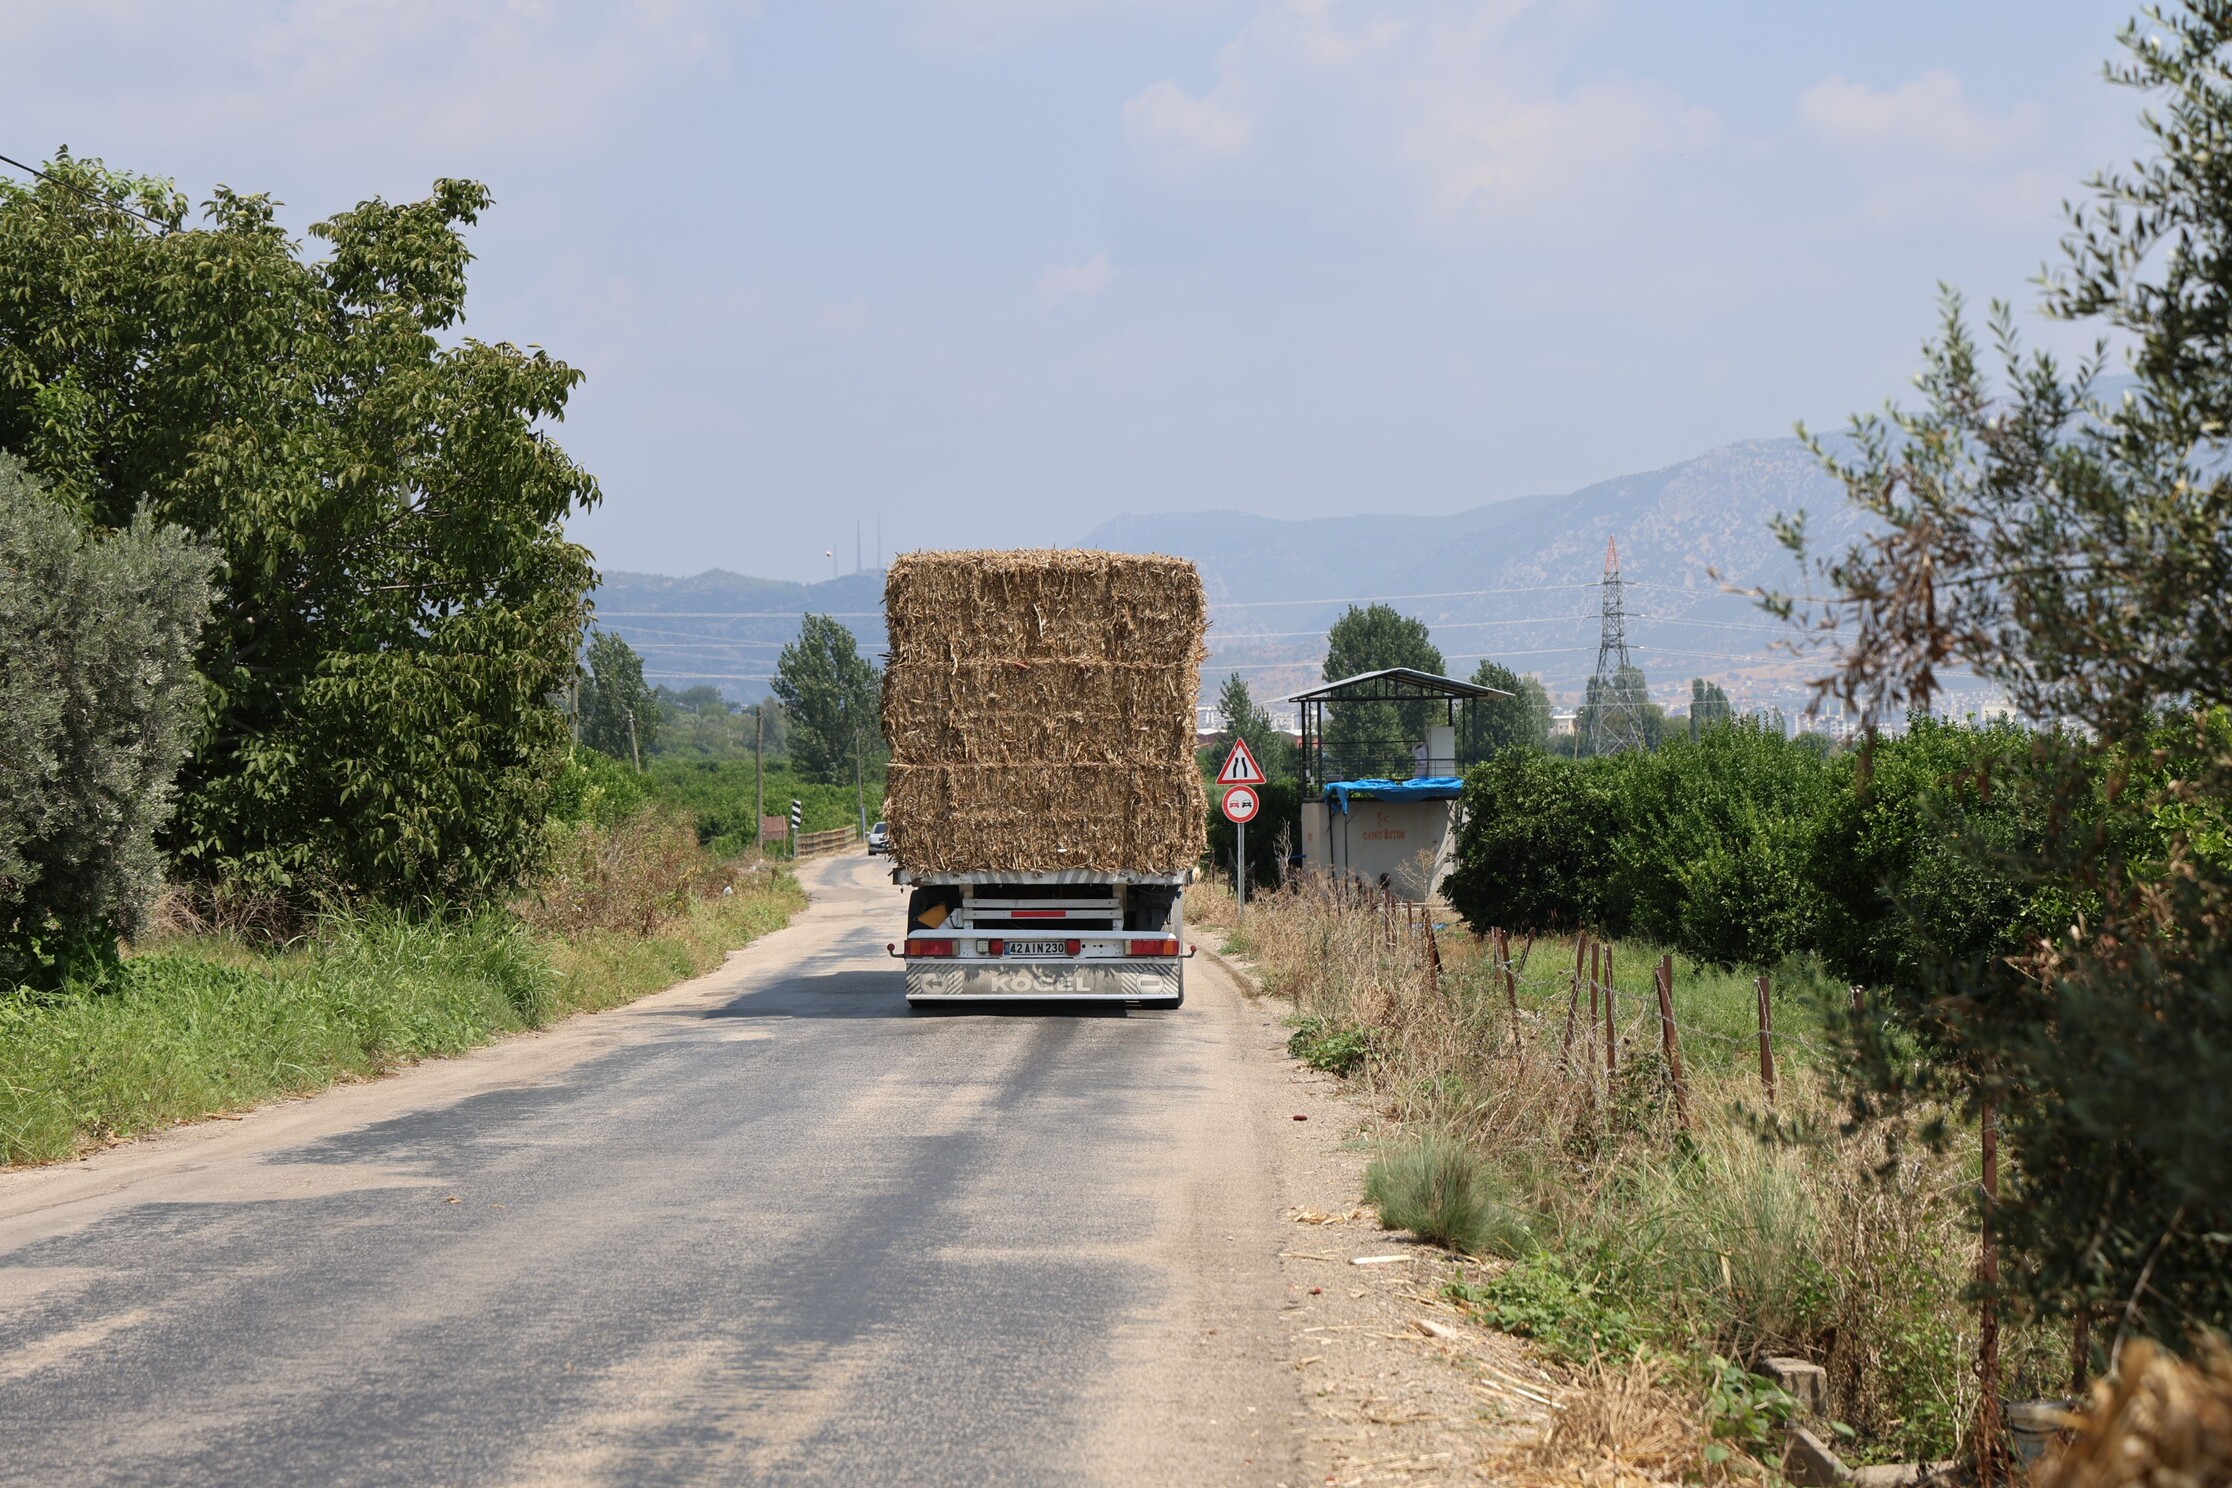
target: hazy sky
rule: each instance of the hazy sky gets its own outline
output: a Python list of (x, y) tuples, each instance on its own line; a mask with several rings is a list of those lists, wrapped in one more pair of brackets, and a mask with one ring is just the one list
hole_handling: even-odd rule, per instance
[(813, 577), (881, 515), (886, 548), (1073, 541), (1113, 511), (1222, 507), (1291, 515), (1450, 510), (1671, 463), (1717, 444), (1871, 406), (1907, 385), (1940, 279), (2024, 304), (2081, 176), (2136, 150), (2135, 99), (2098, 78), (2128, 4), (2088, 0), (1611, 0), (1532, 4), (1412, 0), (799, 0), (471, 3), (467, 0), (0, 0), (0, 153), (36, 161), (61, 145), (207, 193), (217, 183), (274, 192), (299, 228), (364, 196), (417, 197), (438, 174), (486, 180), (498, 205), (478, 229), (470, 335), (542, 344), (589, 374), (559, 437), (602, 478), (607, 503), (576, 527), (609, 567)]

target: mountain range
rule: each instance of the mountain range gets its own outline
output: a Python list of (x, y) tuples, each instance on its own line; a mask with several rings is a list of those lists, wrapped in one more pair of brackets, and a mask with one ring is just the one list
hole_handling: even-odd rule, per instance
[[(1238, 671), (1262, 700), (1318, 681), (1326, 629), (1349, 604), (1382, 600), (1428, 623), (1453, 675), (1468, 675), (1483, 656), (1540, 676), (1558, 701), (1570, 707), (1597, 665), (1608, 549), (1615, 544), (1624, 588), (1627, 646), (1660, 702), (1686, 702), (1693, 675), (1720, 681), (1739, 708), (1804, 705), (1808, 664), (1772, 648), (1785, 629), (1732, 587), (1792, 588), (1799, 570), (1768, 527), (1773, 515), (1806, 510), (1815, 543), (1838, 548), (1860, 530), (1841, 487), (1796, 438), (1737, 442), (1660, 470), (1608, 480), (1571, 493), (1517, 498), (1437, 517), (1394, 513), (1292, 520), (1225, 510), (1121, 515), (1080, 536), (1079, 546), (1186, 556), (1199, 565), (1213, 608), (1205, 693)], [(600, 624), (622, 634), (644, 655), (650, 680), (677, 687), (707, 682), (740, 699), (761, 695), (777, 652), (807, 610), (842, 617), (870, 653), (882, 650), (881, 574), (871, 570), (808, 585), (712, 571), (689, 578), (609, 572), (596, 596)]]

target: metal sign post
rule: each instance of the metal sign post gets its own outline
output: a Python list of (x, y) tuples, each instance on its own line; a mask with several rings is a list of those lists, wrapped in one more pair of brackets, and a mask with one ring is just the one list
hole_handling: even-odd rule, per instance
[[(1253, 785), (1235, 783), (1226, 790), (1222, 799), (1222, 811), (1236, 827), (1235, 873), (1237, 905), (1240, 913), (1245, 915), (1247, 866), (1245, 848), (1245, 825), (1260, 811), (1261, 797)], [(1246, 748), (1243, 742), (1236, 745), (1236, 757)]]

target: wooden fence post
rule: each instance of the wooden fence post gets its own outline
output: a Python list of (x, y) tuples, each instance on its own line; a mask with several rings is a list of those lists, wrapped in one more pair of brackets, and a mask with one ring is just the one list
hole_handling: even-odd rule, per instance
[(1685, 1133), (1693, 1130), (1685, 1076), (1681, 1058), (1671, 992), (1673, 968), (1671, 955), (1665, 955), (1660, 961), (1656, 974), (1657, 991), (1662, 1020), (1662, 1036), (1665, 1055), (1670, 1069), (1680, 1127)]
[(1977, 1452), (1976, 1479), (1982, 1488), (1992, 1488), (1998, 1476), (2001, 1442), (1999, 1319), (1996, 1294), (2000, 1278), (1995, 1230), (1998, 1179), (1996, 1116), (1994, 1103), (1988, 1096), (1981, 1104), (1981, 1158), (1984, 1207), (1979, 1263), (1980, 1301), (1978, 1368), (1979, 1403), (1974, 1436)]
[(1617, 1072), (1617, 1035), (1615, 1005), (1615, 983), (1613, 965), (1614, 946), (1608, 942), (1604, 948), (1603, 978), (1605, 1029), (1605, 1050), (1608, 1100)]
[(1577, 934), (1575, 965), (1573, 970), (1569, 1004), (1561, 1050), (1561, 1068), (1570, 1071), (1571, 1065), (1571, 1054), (1575, 1030), (1578, 1004), (1582, 980), (1582, 964), (1587, 936)]
[(1442, 964), (1438, 948), (1438, 940), (1429, 915), (1423, 918), (1423, 931), (1430, 990), (1438, 996), (1441, 991)]
[(1767, 1103), (1772, 1110), (1776, 1101), (1776, 1084), (1772, 1032), (1770, 980), (1764, 975), (1757, 978), (1756, 985), (1758, 1003), (1760, 1071)]
[(1601, 1027), (1600, 1020), (1601, 946), (1591, 938), (1589, 945), (1589, 994), (1591, 1081), (1593, 1087), (1595, 1056), (1599, 1050)]
[(1507, 1005), (1511, 1021), (1511, 1035), (1515, 1060), (1523, 1065), (1524, 1054), (1516, 996), (1516, 979), (1510, 957), (1509, 933), (1499, 928), (1495, 932), (1498, 962), (1501, 970), (1507, 996)]

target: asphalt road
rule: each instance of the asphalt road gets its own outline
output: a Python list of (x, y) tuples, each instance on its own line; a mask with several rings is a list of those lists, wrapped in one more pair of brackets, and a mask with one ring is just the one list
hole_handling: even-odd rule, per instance
[(1281, 1073), (1264, 1020), (1204, 958), (1191, 963), (1187, 1007), (1172, 1013), (910, 1013), (882, 944), (896, 933), (901, 901), (873, 864), (850, 856), (810, 868), (815, 908), (698, 983), (479, 1053), (40, 1170), (0, 1175), (0, 1481), (28, 1484), (1299, 1483), (1301, 1388), (1284, 1362), (1279, 1261)]

